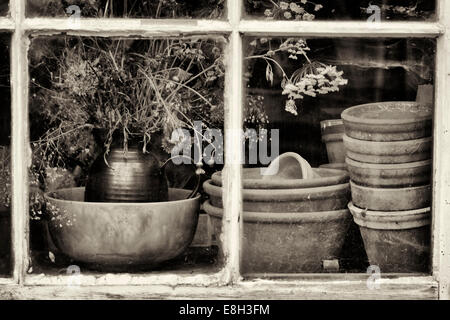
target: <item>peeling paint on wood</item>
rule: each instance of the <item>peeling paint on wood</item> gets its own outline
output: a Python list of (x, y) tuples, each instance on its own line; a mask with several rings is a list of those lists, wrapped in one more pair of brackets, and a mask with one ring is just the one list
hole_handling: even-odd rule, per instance
[(22, 28), (30, 33), (50, 35), (62, 32), (72, 35), (120, 36), (138, 36), (142, 37), (159, 36), (172, 36), (190, 34), (207, 34), (211, 35), (224, 34), (231, 32), (231, 28), (228, 22), (217, 20), (178, 20), (172, 19), (168, 20), (162, 19), (122, 19), (100, 18), (92, 18), (80, 19), (79, 23), (75, 24), (72, 20), (65, 18), (29, 18), (24, 21)]
[(15, 0), (11, 5), (11, 14), (15, 22), (15, 31), (12, 38), (11, 53), (11, 80), (12, 102), (12, 153), (12, 218), (12, 225), (14, 260), (14, 278), (18, 283), (22, 283), (24, 278), (28, 263), (29, 227), (29, 220), (28, 213), (29, 209), (28, 198), (28, 168), (31, 161), (31, 152), (29, 151), (28, 108), (28, 61), (27, 56), (29, 44), (29, 40), (25, 35), (21, 24), (25, 17), (25, 0)]
[(437, 23), (423, 22), (392, 22), (374, 23), (355, 21), (342, 21), (338, 22), (334, 21), (266, 21), (245, 20), (241, 21), (239, 30), (247, 35), (258, 36), (293, 36), (301, 34), (301, 36), (322, 37), (398, 37), (402, 38), (406, 37), (436, 37), (443, 34), (445, 31), (442, 25)]
[(207, 288), (179, 286), (175, 287), (162, 285), (148, 286), (96, 286), (92, 287), (42, 286), (8, 286), (0, 287), (0, 299), (256, 299), (278, 300), (283, 299), (302, 299), (306, 300), (317, 299), (363, 299), (367, 300), (382, 299), (438, 299), (437, 284), (433, 282), (421, 282), (408, 284), (402, 283), (391, 283), (381, 284), (380, 289), (369, 290), (364, 281), (332, 281), (328, 283), (292, 282), (252, 281), (254, 282), (244, 283), (230, 287), (211, 287)]
[(9, 18), (1, 17), (0, 20), (0, 31), (12, 31), (15, 29), (15, 25), (13, 21)]
[(450, 145), (450, 137), (449, 133), (450, 125), (450, 114), (448, 110), (450, 102), (449, 92), (450, 80), (450, 57), (449, 53), (450, 47), (450, 3), (447, 1), (439, 1), (438, 9), (440, 22), (445, 28), (445, 36), (439, 38), (437, 44), (436, 71), (436, 94), (434, 122), (434, 130), (433, 199), (433, 230), (432, 234), (433, 252), (433, 275), (440, 285), (440, 299), (450, 299), (450, 187), (450, 168), (448, 160), (450, 156), (448, 145)]

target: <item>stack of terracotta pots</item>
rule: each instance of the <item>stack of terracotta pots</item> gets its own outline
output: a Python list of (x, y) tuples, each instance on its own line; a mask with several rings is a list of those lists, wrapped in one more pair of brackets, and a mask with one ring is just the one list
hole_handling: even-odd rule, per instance
[(319, 166), (322, 168), (331, 168), (336, 169), (347, 170), (345, 161), (346, 153), (345, 148), (343, 143), (344, 127), (342, 119), (333, 119), (329, 120), (325, 120), (320, 122), (321, 128), (322, 142), (325, 144), (329, 163)]
[(342, 113), (345, 129), (344, 142), (347, 152), (346, 162), (350, 174), (352, 199), (349, 208), (353, 215), (354, 220), (359, 226), (370, 264), (379, 266), (382, 272), (424, 272), (428, 270), (430, 247), (430, 231), (431, 215), (430, 211), (431, 193), (431, 156), (432, 144), (431, 129), (432, 109), (430, 105), (425, 105), (414, 102), (381, 102), (351, 107)]
[[(336, 262), (340, 256), (346, 233), (351, 222), (351, 215), (347, 207), (350, 196), (349, 176), (346, 171), (330, 169), (310, 169), (312, 177), (304, 178), (300, 164), (302, 160), (297, 154), (287, 153), (280, 156), (280, 168), (275, 175), (263, 175), (260, 168), (243, 169), (243, 208), (242, 269), (244, 273), (286, 273), (319, 272), (324, 271), (324, 264), (332, 260)], [(217, 172), (203, 186), (204, 190), (209, 196), (209, 200), (204, 203), (203, 208), (210, 216), (216, 238), (220, 239), (223, 215), (223, 192), (221, 172)]]

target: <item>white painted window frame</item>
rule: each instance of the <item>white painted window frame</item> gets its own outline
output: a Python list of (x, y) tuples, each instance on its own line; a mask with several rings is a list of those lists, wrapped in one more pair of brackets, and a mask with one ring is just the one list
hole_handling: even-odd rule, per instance
[[(242, 20), (242, 0), (227, 0), (228, 20), (215, 20), (83, 19), (75, 29), (68, 19), (52, 18), (25, 18), (25, 0), (10, 0), (10, 15), (0, 19), (0, 31), (12, 33), (11, 59), (12, 117), (12, 224), (14, 269), (12, 278), (0, 278), (0, 298), (106, 298), (110, 296), (129, 298), (248, 298), (277, 298), (316, 299), (324, 298), (403, 299), (450, 299), (450, 108), (450, 1), (438, 0), (438, 20), (434, 22), (384, 22), (373, 24), (362, 22), (288, 21)], [(66, 277), (26, 274), (29, 265), (28, 166), (30, 161), (28, 107), (28, 56), (29, 40), (31, 35), (53, 35), (63, 33), (81, 35), (155, 37), (200, 34), (221, 34), (230, 37), (226, 53), (225, 123), (226, 150), (227, 154), (224, 171), (224, 194), (223, 245), (226, 259), (223, 269), (217, 273), (188, 275), (160, 274), (137, 275), (127, 274), (81, 275), (81, 286), (68, 288)], [(429, 37), (437, 39), (435, 91), (433, 194), (433, 248), (432, 271), (431, 275), (382, 275), (379, 289), (369, 290), (366, 284), (368, 276), (363, 274), (328, 274), (275, 275), (269, 279), (243, 279), (239, 271), (242, 220), (241, 167), (238, 161), (241, 157), (240, 137), (234, 133), (242, 127), (242, 107), (243, 95), (242, 76), (243, 64), (242, 39), (244, 35), (265, 36), (356, 37)]]

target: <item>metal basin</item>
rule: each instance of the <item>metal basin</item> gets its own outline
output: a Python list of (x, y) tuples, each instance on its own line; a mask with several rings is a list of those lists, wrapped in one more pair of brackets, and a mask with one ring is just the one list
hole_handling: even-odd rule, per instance
[(50, 218), (49, 229), (54, 243), (63, 253), (77, 261), (96, 266), (117, 267), (143, 266), (148, 267), (154, 266), (178, 256), (189, 246), (193, 239), (197, 225), (200, 205), (200, 195), (193, 199), (183, 200), (192, 192), (189, 190), (169, 189), (169, 202), (137, 203), (106, 203), (84, 202), (84, 188), (70, 188), (56, 191), (45, 195)]

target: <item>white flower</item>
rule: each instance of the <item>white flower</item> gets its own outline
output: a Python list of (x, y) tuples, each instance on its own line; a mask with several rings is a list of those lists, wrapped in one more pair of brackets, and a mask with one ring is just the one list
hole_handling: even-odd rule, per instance
[(297, 116), (298, 115), (297, 108), (295, 101), (292, 99), (288, 99), (286, 102), (285, 106), (285, 110)]
[(301, 7), (294, 2), (291, 2), (289, 8), (290, 6), (290, 10), (296, 13), (303, 13), (305, 11), (303, 7)]
[(283, 2), (279, 2), (281, 3), (279, 4), (281, 9), (283, 10), (287, 10), (289, 8), (289, 4), (285, 2), (281, 1)]
[(304, 19), (302, 20), (305, 20), (310, 21), (315, 19), (315, 15), (314, 14), (306, 13), (305, 13), (302, 18)]
[(291, 19), (292, 18), (292, 14), (288, 11), (284, 12), (284, 17), (287, 19)]

